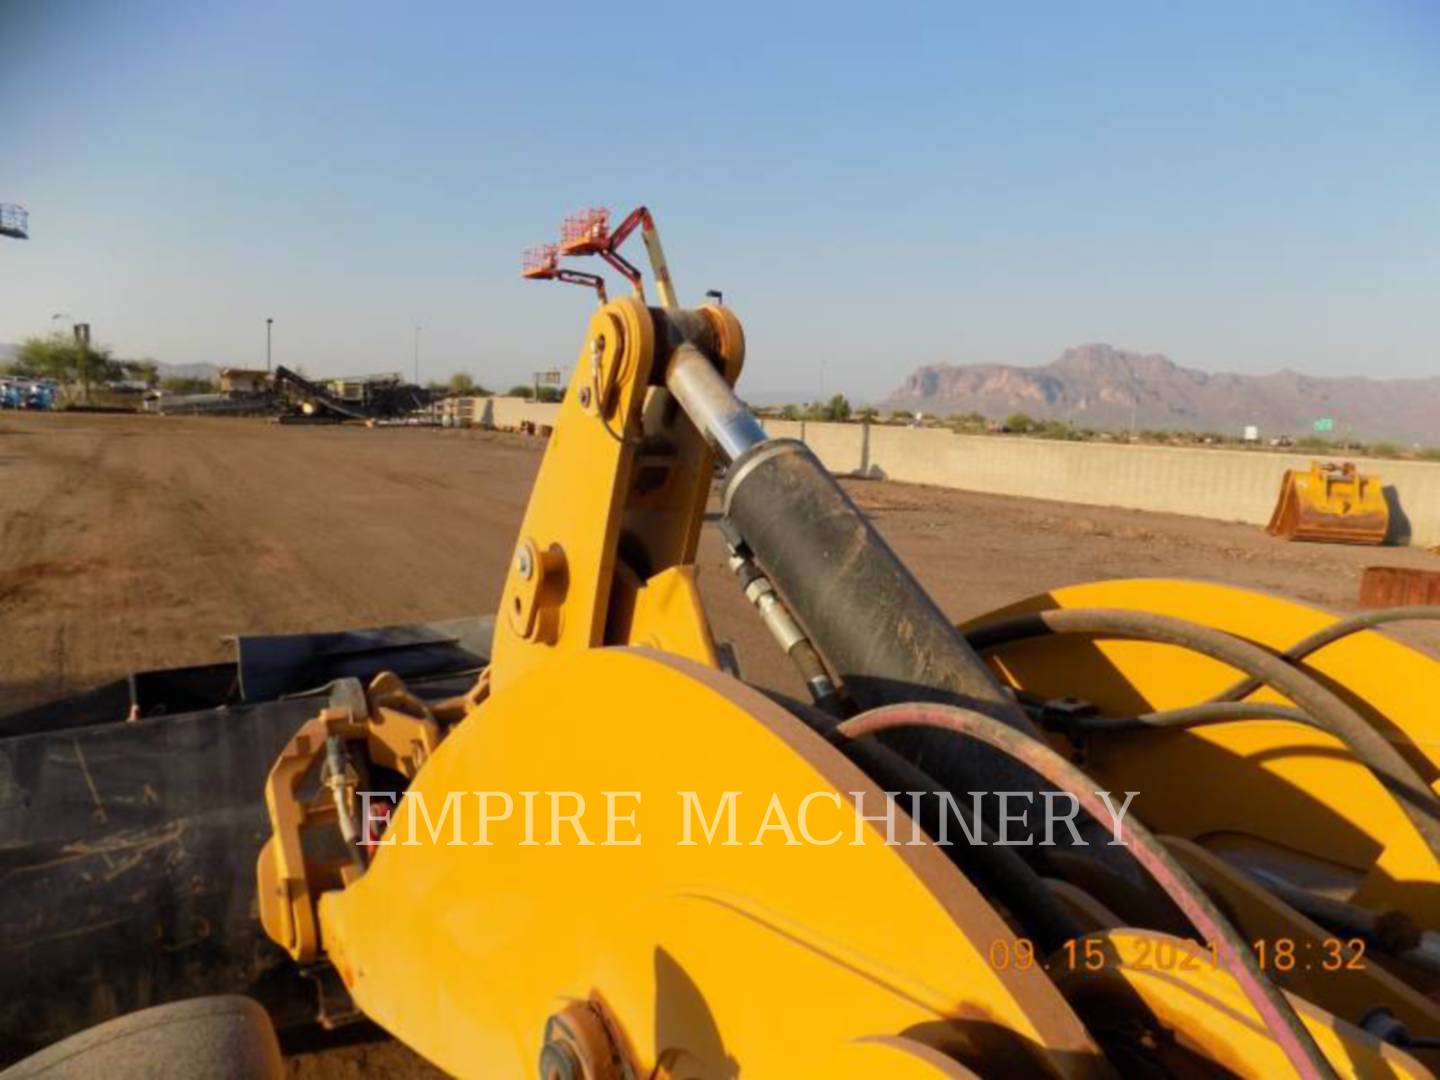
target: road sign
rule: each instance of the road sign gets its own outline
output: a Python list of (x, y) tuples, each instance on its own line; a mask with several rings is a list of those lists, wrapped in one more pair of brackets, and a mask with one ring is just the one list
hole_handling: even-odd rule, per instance
[(1334, 429), (1334, 420), (1330, 417), (1322, 417), (1313, 421), (1313, 430), (1318, 433), (1325, 432), (1332, 432)]
[(560, 394), (557, 390), (551, 394), (542, 394), (542, 388), (558, 387), (563, 385), (563, 373), (560, 369), (538, 370), (533, 373), (534, 381), (533, 397), (535, 401), (550, 400), (559, 400)]

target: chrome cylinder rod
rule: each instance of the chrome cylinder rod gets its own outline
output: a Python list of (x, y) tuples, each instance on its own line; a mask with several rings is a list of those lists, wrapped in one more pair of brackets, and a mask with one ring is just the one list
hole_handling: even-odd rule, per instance
[(667, 372), (666, 384), (691, 420), (727, 463), (733, 461), (748, 449), (768, 438), (762, 426), (739, 399), (714, 365), (694, 345), (683, 343), (676, 347)]

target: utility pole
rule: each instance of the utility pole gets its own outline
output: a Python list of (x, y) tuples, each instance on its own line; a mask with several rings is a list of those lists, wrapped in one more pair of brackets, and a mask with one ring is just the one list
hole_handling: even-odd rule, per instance
[(419, 371), (420, 359), (420, 334), (423, 326), (417, 324), (414, 329), (414, 382), (416, 386), (420, 385)]
[(88, 406), (90, 400), (90, 371), (88, 361), (88, 348), (90, 340), (90, 325), (86, 323), (74, 323), (73, 331), (78, 350), (84, 400)]
[(272, 334), (271, 330), (274, 320), (271, 318), (267, 317), (266, 322), (266, 345), (267, 373), (272, 370), (272, 353), (271, 349), (272, 339)]

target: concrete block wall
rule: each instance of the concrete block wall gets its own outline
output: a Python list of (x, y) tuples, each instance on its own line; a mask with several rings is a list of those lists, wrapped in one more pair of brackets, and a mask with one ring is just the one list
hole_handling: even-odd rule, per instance
[[(1180, 514), (1263, 525), (1270, 519), (1285, 469), (1308, 469), (1312, 455), (1221, 449), (1053, 441), (1016, 437), (954, 434), (948, 430), (769, 420), (764, 425), (771, 436), (803, 439), (833, 473), (867, 472), (892, 480), (974, 491)], [(1412, 544), (1440, 547), (1440, 463), (1355, 459), (1362, 472), (1379, 474), (1387, 487), (1391, 487), (1408, 522)], [(471, 413), (480, 427), (515, 428), (523, 421), (553, 426), (560, 406), (508, 397), (477, 398)]]
[[(1284, 470), (1308, 468), (1313, 455), (1239, 450), (1052, 441), (1014, 437), (958, 435), (945, 430), (871, 426), (867, 437), (864, 425), (768, 421), (767, 430), (776, 437), (803, 438), (832, 471), (842, 473), (870, 470), (889, 479), (967, 490), (1182, 514), (1262, 525), (1270, 519)], [(1398, 504), (1409, 523), (1411, 542), (1422, 546), (1440, 546), (1440, 463), (1354, 458), (1362, 472), (1378, 474), (1386, 486), (1394, 488)]]
[(523, 398), (497, 396), (462, 400), (473, 402), (468, 411), (474, 425), (486, 428), (512, 429), (527, 421), (539, 425), (554, 425), (559, 415), (559, 403), (536, 403)]

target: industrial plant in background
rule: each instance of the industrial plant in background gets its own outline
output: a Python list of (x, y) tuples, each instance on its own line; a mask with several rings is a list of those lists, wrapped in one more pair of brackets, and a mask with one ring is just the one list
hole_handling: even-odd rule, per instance
[(402, 422), (430, 412), (437, 396), (432, 390), (406, 382), (398, 372), (312, 380), (282, 365), (272, 370), (222, 368), (217, 391), (179, 394), (158, 390), (145, 394), (144, 411), (167, 414), (187, 414), (272, 416), (281, 422), (342, 422), (348, 420)]

